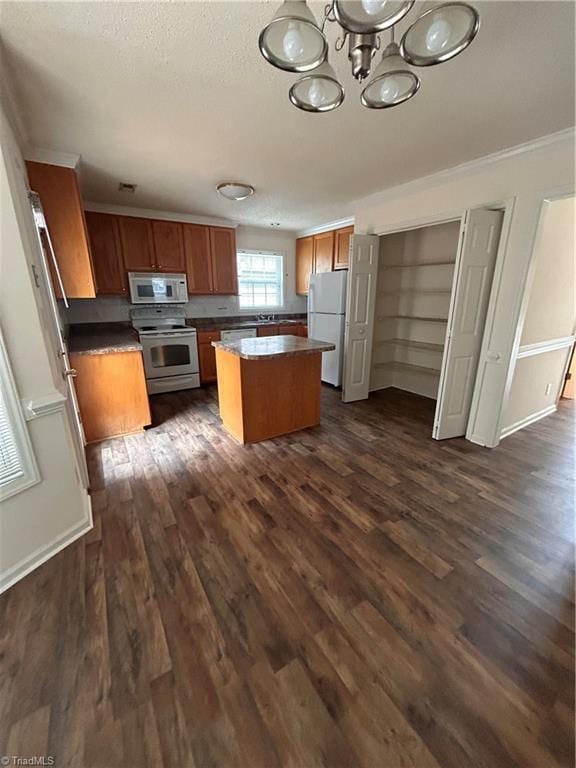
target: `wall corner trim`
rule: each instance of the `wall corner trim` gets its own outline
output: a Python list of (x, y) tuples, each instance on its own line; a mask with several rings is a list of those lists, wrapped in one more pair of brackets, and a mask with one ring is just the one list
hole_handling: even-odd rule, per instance
[(527, 426), (532, 424), (549, 415), (557, 411), (557, 404), (553, 404), (522, 419), (503, 429), (500, 434), (500, 438), (502, 439)]
[(518, 359), (545, 353), (569, 347), (575, 342), (576, 336), (573, 335), (569, 336), (557, 338), (520, 346), (518, 349), (517, 358)]
[(299, 238), (343, 228), (354, 225), (355, 221), (354, 217), (352, 216), (313, 227), (296, 232), (296, 237)]
[(81, 156), (77, 154), (68, 153), (31, 146), (27, 146), (23, 153), (24, 159), (28, 161), (36, 162), (66, 167), (76, 170), (80, 164)]
[(410, 180), (357, 199), (353, 202), (355, 210), (385, 202), (400, 195), (413, 193), (417, 191), (447, 182), (471, 172), (496, 164), (513, 157), (537, 151), (568, 142), (574, 143), (576, 139), (576, 130), (572, 127), (554, 133), (545, 135), (521, 144), (506, 148), (458, 165), (438, 170), (428, 175)]
[(64, 410), (67, 397), (58, 391), (54, 391), (42, 396), (35, 398), (22, 399), (21, 404), (26, 421), (30, 421), (34, 419), (55, 413)]
[(84, 210), (89, 212), (102, 213), (139, 218), (143, 218), (211, 226), (222, 227), (230, 229), (238, 229), (239, 223), (230, 220), (207, 216), (150, 209), (86, 201), (84, 203)]

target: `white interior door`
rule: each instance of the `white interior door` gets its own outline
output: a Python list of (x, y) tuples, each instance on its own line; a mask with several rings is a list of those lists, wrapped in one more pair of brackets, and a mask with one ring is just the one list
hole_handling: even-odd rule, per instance
[(446, 341), (444, 351), (433, 433), (434, 439), (443, 439), (465, 435), (474, 388), (487, 310), (503, 218), (503, 212), (477, 209), (468, 211), (463, 222), (456, 268), (455, 285), (452, 296)]
[(350, 252), (350, 262), (348, 280), (344, 353), (344, 376), (343, 399), (346, 403), (367, 398), (369, 393), (370, 373), (374, 322), (379, 246), (379, 237), (371, 235), (353, 235)]

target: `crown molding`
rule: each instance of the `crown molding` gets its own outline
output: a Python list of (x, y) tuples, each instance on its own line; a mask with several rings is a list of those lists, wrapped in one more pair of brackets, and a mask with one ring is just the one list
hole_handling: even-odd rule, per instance
[(305, 229), (297, 232), (296, 235), (298, 238), (335, 230), (349, 226), (353, 226), (355, 221), (354, 217), (349, 217), (338, 220), (314, 227)]
[(206, 216), (173, 212), (111, 204), (91, 202), (88, 201), (83, 204), (86, 211), (113, 214), (117, 215), (179, 222), (230, 228), (234, 229), (238, 228), (239, 224), (229, 220)]
[(574, 142), (576, 138), (576, 129), (573, 127), (543, 136), (521, 144), (506, 148), (485, 156), (420, 177), (355, 200), (354, 205), (358, 208), (380, 203), (403, 194), (412, 193), (427, 188), (441, 184), (471, 172), (476, 171), (515, 157), (534, 152), (567, 142)]
[(81, 156), (77, 154), (68, 153), (31, 146), (27, 146), (23, 153), (25, 161), (30, 161), (71, 168), (77, 170), (80, 162)]

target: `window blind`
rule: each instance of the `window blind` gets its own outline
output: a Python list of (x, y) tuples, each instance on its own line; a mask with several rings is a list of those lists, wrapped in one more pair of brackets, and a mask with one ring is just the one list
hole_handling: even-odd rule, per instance
[(4, 390), (0, 394), (0, 487), (4, 486), (18, 478), (23, 476), (24, 469), (17, 444), (6, 404), (6, 400)]

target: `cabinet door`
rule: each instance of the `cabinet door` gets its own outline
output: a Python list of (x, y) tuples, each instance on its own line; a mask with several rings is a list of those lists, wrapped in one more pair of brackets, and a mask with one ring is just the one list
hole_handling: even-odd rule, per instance
[(227, 228), (210, 227), (210, 246), (212, 273), (213, 294), (237, 294), (238, 290), (237, 281), (237, 267), (235, 230)]
[(334, 270), (348, 268), (349, 264), (349, 254), (350, 238), (353, 233), (353, 226), (342, 228), (343, 229), (336, 230), (335, 235), (334, 264)]
[(180, 222), (163, 221), (155, 220), (151, 222), (154, 254), (156, 267), (159, 271), (166, 272), (184, 272), (185, 268), (185, 261), (183, 237), (183, 226)]
[(149, 219), (120, 216), (118, 219), (125, 271), (155, 271), (155, 264), (151, 223)]
[[(75, 169), (30, 161), (26, 164), (30, 188), (38, 194), (41, 201), (65, 292), (68, 298), (94, 298), (96, 294), (96, 284), (83, 209)], [(53, 284), (55, 293), (58, 298), (62, 298), (59, 283), (53, 276)]]
[(117, 217), (113, 215), (91, 212), (86, 212), (86, 221), (89, 237), (90, 245), (98, 287), (97, 294), (102, 295), (125, 295), (127, 291), (126, 278), (123, 262)]
[(279, 327), (276, 325), (268, 325), (266, 326), (261, 326), (257, 328), (257, 336), (260, 337), (278, 335), (279, 333)]
[(198, 345), (200, 377), (202, 383), (212, 382), (217, 380), (217, 376), (215, 348), (209, 343), (207, 344), (200, 344)]
[(300, 295), (307, 295), (308, 291), (310, 274), (313, 270), (313, 252), (314, 246), (313, 237), (305, 237), (296, 240), (296, 293)]
[(212, 274), (210, 252), (210, 232), (209, 227), (199, 225), (185, 224), (183, 228), (183, 234), (185, 258), (185, 267), (187, 276), (188, 294), (204, 295), (213, 293)]
[(333, 270), (334, 246), (335, 239), (333, 230), (330, 232), (322, 233), (314, 236), (314, 267), (313, 271), (316, 273), (329, 272)]

